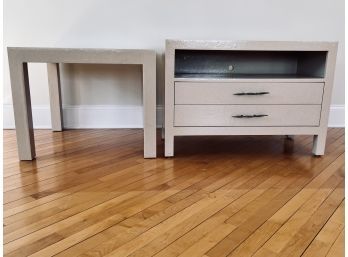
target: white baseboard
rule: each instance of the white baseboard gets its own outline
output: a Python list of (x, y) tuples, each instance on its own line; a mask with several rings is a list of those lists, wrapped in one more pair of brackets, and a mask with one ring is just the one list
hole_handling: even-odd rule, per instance
[[(142, 106), (129, 106), (107, 105), (81, 105), (77, 106), (63, 106), (64, 124), (64, 128), (143, 128)], [(34, 128), (41, 129), (50, 129), (51, 127), (50, 109), (48, 105), (36, 105), (32, 107)], [(329, 127), (344, 127), (345, 125), (344, 105), (332, 105), (330, 109)], [(3, 127), (6, 129), (14, 129), (15, 127), (13, 111), (13, 105), (3, 105)], [(157, 127), (161, 127), (163, 120), (163, 106), (157, 106)]]
[(329, 127), (345, 127), (345, 106), (343, 105), (332, 105), (330, 106), (329, 123)]
[[(79, 129), (86, 128), (143, 128), (143, 110), (142, 106), (129, 106), (107, 105), (80, 105), (78, 106), (63, 106), (63, 111), (64, 127), (67, 128)], [(34, 105), (32, 108), (34, 129), (51, 129), (51, 124), (50, 109), (49, 105)], [(4, 129), (14, 129), (15, 127), (13, 109), (13, 105), (3, 105), (3, 112), (4, 116), (3, 123)], [(157, 126), (161, 127), (163, 116), (163, 106), (157, 106)]]

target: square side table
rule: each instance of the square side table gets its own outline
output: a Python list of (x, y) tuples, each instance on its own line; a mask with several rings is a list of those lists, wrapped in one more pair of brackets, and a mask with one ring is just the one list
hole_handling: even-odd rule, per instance
[(143, 104), (144, 108), (143, 112), (144, 134), (144, 158), (156, 158), (156, 54), (153, 50), (137, 49), (129, 49), (125, 50), (113, 49), (72, 48), (43, 48), (21, 47), (8, 47), (8, 53), (13, 102), (19, 158), (21, 160), (31, 160), (36, 158), (33, 128), (31, 104), (29, 85), (28, 63), (47, 63), (48, 79), (50, 99), (52, 126), (53, 131), (63, 131), (63, 126), (62, 107), (59, 72), (59, 63), (125, 64), (135, 64), (142, 65), (143, 71)]

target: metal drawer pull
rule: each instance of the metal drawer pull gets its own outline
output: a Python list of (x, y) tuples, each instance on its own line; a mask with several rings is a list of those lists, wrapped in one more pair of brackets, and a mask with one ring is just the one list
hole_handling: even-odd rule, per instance
[(240, 96), (249, 95), (262, 95), (271, 94), (268, 92), (248, 92), (244, 93), (246, 92), (242, 92), (240, 93), (235, 93), (234, 95)]
[(236, 118), (256, 118), (269, 116), (265, 114), (255, 115), (255, 114), (253, 115), (236, 115), (231, 117)]

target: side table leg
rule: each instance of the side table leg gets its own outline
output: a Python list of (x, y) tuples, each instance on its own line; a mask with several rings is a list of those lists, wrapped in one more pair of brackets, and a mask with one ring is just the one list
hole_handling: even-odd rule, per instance
[(61, 98), (60, 73), (59, 75), (59, 64), (57, 63), (48, 63), (47, 65), (48, 81), (49, 88), (50, 102), (51, 120), (52, 126), (52, 130), (55, 131), (62, 131), (63, 129), (62, 103)]
[(155, 54), (147, 58), (143, 65), (143, 103), (144, 109), (143, 113), (144, 133), (144, 158), (156, 158), (156, 142), (157, 144), (156, 135), (156, 58)]
[(12, 59), (9, 53), (9, 62), (12, 93), (14, 111), (16, 131), (18, 150), (19, 160), (31, 160), (35, 158), (35, 148), (33, 127), (32, 114), (30, 94), (29, 84), (28, 67), (27, 63), (23, 63), (18, 61), (13, 58)]

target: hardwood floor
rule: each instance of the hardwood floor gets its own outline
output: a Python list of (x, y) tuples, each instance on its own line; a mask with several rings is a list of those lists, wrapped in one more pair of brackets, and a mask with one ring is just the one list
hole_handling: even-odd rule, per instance
[(47, 130), (35, 131), (37, 158), (34, 162), (18, 162), (17, 155), (15, 131), (4, 130), (4, 256), (120, 256), (145, 257), (200, 256), (209, 257), (286, 256), (297, 257), (344, 256), (344, 129), (329, 129), (325, 157), (315, 157), (311, 156), (312, 136), (296, 136), (294, 141), (279, 136), (183, 137), (176, 139), (175, 158), (163, 159), (163, 146), (160, 139), (158, 143), (160, 159), (142, 159), (143, 130), (131, 129), (116, 130), (71, 130), (53, 133)]

